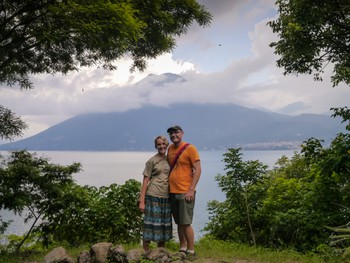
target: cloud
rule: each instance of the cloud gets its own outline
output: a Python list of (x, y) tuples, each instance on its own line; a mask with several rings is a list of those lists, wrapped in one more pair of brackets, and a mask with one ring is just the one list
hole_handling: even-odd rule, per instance
[[(194, 24), (187, 34), (178, 39), (178, 47), (170, 54), (166, 54), (148, 62), (148, 67), (145, 72), (129, 72), (131, 61), (125, 59), (118, 61), (118, 69), (112, 72), (94, 68), (85, 69), (65, 75), (39, 75), (32, 78), (35, 88), (28, 91), (5, 87), (0, 87), (0, 104), (20, 115), (30, 125), (30, 129), (26, 132), (25, 137), (33, 135), (55, 124), (75, 115), (90, 112), (124, 111), (150, 105), (167, 106), (174, 103), (188, 102), (199, 103), (233, 103), (248, 107), (285, 112), (290, 114), (313, 113), (328, 113), (330, 107), (346, 106), (349, 102), (350, 88), (345, 85), (331, 88), (330, 78), (332, 67), (326, 68), (324, 82), (315, 82), (311, 75), (283, 76), (283, 70), (276, 67), (277, 58), (269, 44), (277, 38), (266, 24), (276, 16), (274, 2), (270, 0), (229, 1), (214, 1), (204, 0), (200, 2), (206, 4), (214, 16), (212, 27), (202, 29)], [(161, 74), (169, 72), (181, 75), (186, 81), (179, 79), (172, 83), (163, 82), (163, 85), (154, 85), (154, 77), (144, 78), (152, 74)]]

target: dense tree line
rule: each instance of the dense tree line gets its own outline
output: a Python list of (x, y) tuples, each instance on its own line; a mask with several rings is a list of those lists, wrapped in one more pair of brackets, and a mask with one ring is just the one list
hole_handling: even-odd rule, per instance
[[(141, 183), (135, 180), (128, 180), (122, 185), (111, 184), (113, 185), (98, 188), (90, 186), (81, 186), (75, 183), (72, 177), (73, 174), (79, 172), (81, 168), (79, 163), (75, 163), (65, 166), (50, 163), (47, 157), (38, 157), (34, 154), (26, 151), (15, 151), (8, 157), (0, 156), (0, 209), (7, 209), (22, 217), (25, 222), (30, 222), (29, 229), (22, 238), (17, 240), (16, 249), (20, 249), (27, 239), (47, 246), (53, 242), (66, 242), (73, 246), (87, 243), (91, 244), (95, 242), (106, 241), (115, 243), (120, 242), (136, 242), (140, 241), (142, 216), (136, 204)], [(3, 222), (2, 227), (4, 231), (9, 222)]]
[[(28, 89), (33, 87), (29, 76), (36, 74), (65, 74), (71, 71), (78, 71), (83, 67), (97, 66), (110, 70), (116, 70), (115, 62), (127, 55), (133, 62), (131, 70), (146, 68), (146, 60), (171, 51), (176, 45), (175, 38), (186, 33), (190, 25), (195, 21), (201, 26), (209, 26), (212, 16), (204, 7), (194, 0), (183, 1), (169, 0), (154, 0), (150, 1), (138, 0), (111, 0), (75, 1), (47, 0), (9, 1), (5, 0), (0, 2), (0, 85), (17, 86), (23, 89)], [(22, 216), (26, 222), (31, 219), (33, 224), (24, 238), (17, 243), (18, 250), (28, 238), (35, 236), (41, 242), (46, 245), (55, 240), (64, 241), (74, 244), (103, 240), (116, 241), (132, 241), (139, 240), (140, 230), (140, 214), (136, 206), (136, 195), (140, 186), (138, 182), (131, 180), (120, 186), (114, 185), (98, 188), (77, 185), (71, 176), (82, 168), (76, 163), (66, 166), (52, 164), (46, 157), (38, 157), (26, 151), (12, 152), (9, 157), (0, 156), (0, 209), (7, 209)], [(0, 139), (13, 139), (22, 134), (27, 125), (10, 110), (0, 105)], [(3, 233), (10, 222), (5, 222), (0, 218), (0, 233)]]
[[(226, 174), (215, 177), (219, 186), (226, 196), (224, 202), (212, 201), (208, 203), (210, 218), (205, 230), (217, 239), (276, 248), (293, 248), (303, 252), (318, 252), (331, 251), (332, 241), (339, 241), (336, 237), (348, 228), (336, 228), (350, 223), (350, 177), (350, 110), (346, 108), (335, 108), (333, 117), (341, 117), (346, 126), (346, 132), (337, 134), (329, 146), (323, 146), (321, 140), (311, 138), (303, 143), (302, 150), (289, 159), (283, 155), (272, 170), (257, 160), (243, 161), (241, 149), (228, 149), (224, 156)], [(46, 157), (39, 157), (25, 151), (18, 151), (7, 157), (1, 156), (0, 177), (0, 209), (5, 208), (23, 216), (25, 220), (32, 219), (32, 225), (25, 237), (17, 242), (17, 248), (21, 247), (25, 240), (30, 237), (47, 246), (52, 242), (67, 242), (72, 245), (102, 241), (119, 242), (136, 242), (140, 239), (142, 216), (135, 205), (140, 187), (140, 183), (134, 180), (129, 180), (123, 185), (113, 185), (99, 188), (77, 185), (72, 178), (73, 174), (79, 172), (81, 168), (79, 163), (63, 166), (52, 164)], [(348, 239), (341, 237), (340, 248), (346, 248), (350, 245)]]
[[(72, 71), (78, 71), (84, 67), (96, 66), (109, 70), (116, 70), (115, 62), (125, 56), (133, 61), (131, 70), (144, 70), (147, 65), (146, 61), (173, 50), (176, 45), (175, 38), (186, 33), (191, 24), (195, 22), (204, 27), (210, 24), (212, 17), (205, 7), (194, 0), (181, 1), (173, 0), (154, 0), (150, 1), (138, 0), (94, 0), (85, 1), (71, 0), (67, 1), (55, 0), (2, 0), (0, 4), (0, 89), (2, 85), (19, 87), (25, 89), (34, 88), (30, 78), (34, 74), (65, 74)], [(11, 139), (21, 135), (26, 125), (21, 119), (8, 109), (0, 105), (0, 139)], [(13, 133), (9, 137), (9, 132)]]
[(85, 1), (71, 0), (67, 1), (55, 0), (29, 0), (25, 1), (5, 0), (0, 2), (0, 84), (12, 85), (18, 84), (23, 88), (33, 87), (28, 77), (33, 74), (46, 74), (65, 73), (78, 70), (82, 67), (98, 66), (111, 70), (116, 69), (114, 62), (126, 55), (133, 60), (132, 70), (136, 68), (142, 70), (146, 67), (146, 59), (153, 58), (170, 51), (175, 47), (175, 37), (183, 35), (194, 21), (203, 27), (211, 22), (211, 14), (195, 0), (180, 1), (170, 0), (154, 0), (150, 1), (138, 0), (101, 0)]
[(277, 19), (268, 23), (272, 29), (278, 36), (278, 41), (271, 43), (270, 46), (274, 48), (275, 52), (279, 57), (277, 61), (277, 65), (284, 69), (285, 74), (313, 74), (316, 80), (322, 80), (322, 75), (326, 66), (330, 66), (333, 68), (332, 81), (334, 87), (342, 82), (350, 85), (350, 2), (346, 0), (276, 0), (279, 15)]
[(23, 132), (27, 127), (27, 125), (21, 118), (17, 116), (10, 110), (0, 105), (0, 139), (5, 139), (10, 140), (17, 136), (21, 136)]
[[(218, 239), (276, 248), (293, 248), (303, 252), (312, 251), (317, 252), (333, 244), (331, 236), (335, 234), (331, 227), (343, 226), (350, 222), (350, 125), (346, 124), (346, 133), (338, 133), (329, 146), (323, 146), (321, 139), (311, 138), (304, 142), (300, 153), (296, 152), (292, 158), (282, 157), (276, 162), (276, 166), (271, 170), (267, 170), (267, 166), (258, 161), (243, 161), (241, 149), (229, 149), (224, 155), (226, 174), (215, 177), (219, 186), (226, 195), (226, 200), (222, 202), (212, 201), (207, 204), (211, 217), (206, 229), (212, 235)], [(343, 122), (350, 123), (350, 110), (346, 108), (335, 108), (333, 117), (342, 117)], [(340, 245), (344, 248), (350, 245), (349, 240), (345, 238)]]
[[(258, 161), (243, 161), (240, 149), (229, 149), (224, 155), (226, 174), (218, 175), (216, 179), (226, 198), (224, 202), (213, 201), (207, 204), (211, 217), (206, 230), (217, 239), (240, 242), (276, 248), (294, 248), (300, 251), (327, 251), (334, 243), (341, 249), (349, 250), (350, 194), (350, 110), (346, 107), (333, 109), (333, 117), (341, 117), (346, 126), (346, 132), (338, 134), (327, 147), (320, 139), (312, 138), (304, 142), (301, 152), (291, 158), (281, 157), (273, 170), (268, 170), (267, 166)], [(0, 84), (12, 85), (17, 84), (24, 88), (30, 88), (29, 74), (66, 72), (85, 66), (97, 65), (109, 69), (114, 69), (113, 60), (128, 54), (134, 61), (133, 68), (145, 68), (145, 60), (171, 50), (175, 46), (174, 37), (186, 32), (192, 21), (196, 21), (201, 25), (208, 25), (212, 16), (195, 1), (168, 1), (65, 1), (50, 0), (46, 1), (1, 1), (0, 9)], [(55, 241), (64, 241), (74, 245), (85, 242), (125, 240), (130, 242), (139, 238), (141, 216), (135, 205), (140, 184), (132, 179), (121, 186), (115, 185), (99, 188), (76, 185), (71, 176), (82, 168), (77, 164), (63, 166), (51, 164), (48, 159), (20, 150), (8, 157), (0, 156), (0, 208), (5, 208), (35, 221), (27, 235), (16, 244), (18, 249), (31, 234), (45, 245)], [(290, 0), (276, 0), (280, 16), (269, 24), (273, 31), (278, 34), (279, 40), (271, 44), (279, 58), (277, 65), (285, 69), (285, 74), (314, 73), (315, 79), (320, 80), (325, 66), (331, 63), (334, 67), (332, 79), (334, 87), (341, 82), (350, 83), (349, 41), (350, 37), (350, 3), (345, 0), (330, 1)], [(10, 139), (21, 134), (26, 125), (10, 111), (0, 106), (0, 138)], [(1, 222), (0, 231), (4, 230), (9, 222)]]

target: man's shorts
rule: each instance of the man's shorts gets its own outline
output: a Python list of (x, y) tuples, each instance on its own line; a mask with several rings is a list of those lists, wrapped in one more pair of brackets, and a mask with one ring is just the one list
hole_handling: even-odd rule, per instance
[(171, 209), (174, 220), (176, 224), (183, 225), (188, 225), (192, 224), (194, 209), (195, 202), (195, 198), (191, 201), (190, 202), (185, 200), (185, 195), (187, 194), (170, 194), (171, 205)]

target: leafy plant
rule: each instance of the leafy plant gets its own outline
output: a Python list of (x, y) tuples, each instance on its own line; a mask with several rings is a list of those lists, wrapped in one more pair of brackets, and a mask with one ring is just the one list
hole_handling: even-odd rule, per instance
[[(276, 167), (270, 171), (257, 161), (242, 161), (240, 149), (230, 149), (224, 154), (226, 165), (226, 175), (220, 175), (216, 177), (219, 186), (225, 194), (227, 199), (222, 202), (212, 201), (207, 204), (210, 215), (210, 221), (205, 228), (214, 237), (223, 240), (283, 248), (287, 247), (303, 251), (312, 251), (319, 252), (329, 245), (330, 229), (324, 226), (343, 225), (350, 221), (350, 209), (346, 206), (350, 201), (350, 133), (339, 133), (328, 147), (324, 147), (321, 140), (311, 138), (303, 143), (301, 153), (295, 153), (292, 158), (282, 157), (276, 162)], [(349, 120), (349, 109), (337, 109), (334, 116), (341, 116), (345, 122)]]
[(347, 225), (336, 227), (328, 227), (328, 229), (332, 230), (335, 234), (330, 237), (332, 246), (333, 245), (335, 245), (342, 248), (343, 254), (343, 256), (349, 258), (350, 256), (350, 223), (346, 224)]
[(17, 116), (10, 110), (0, 105), (0, 139), (12, 139), (17, 136), (21, 136), (23, 132), (27, 127), (27, 125), (21, 118)]
[(11, 154), (8, 160), (2, 160), (3, 164), (0, 170), (0, 208), (10, 210), (17, 214), (24, 217), (24, 222), (32, 221), (30, 228), (23, 240), (18, 245), (17, 249), (19, 249), (32, 232), (39, 226), (45, 223), (50, 214), (57, 213), (69, 204), (61, 202), (65, 197), (65, 189), (74, 183), (72, 178), (72, 174), (80, 171), (80, 164), (76, 163), (66, 166), (62, 166), (49, 163), (48, 159), (44, 157), (39, 158), (32, 154), (26, 151), (18, 151)]
[(226, 195), (226, 200), (223, 202), (213, 201), (208, 203), (208, 209), (211, 216), (211, 220), (205, 228), (220, 239), (227, 240), (238, 241), (244, 239), (245, 241), (252, 242), (255, 246), (256, 242), (255, 232), (253, 226), (252, 219), (255, 219), (254, 215), (255, 207), (259, 205), (259, 199), (256, 199), (249, 190), (252, 186), (260, 182), (266, 172), (267, 166), (257, 161), (250, 161), (244, 162), (242, 159), (241, 149), (236, 149), (230, 148), (224, 155), (226, 175), (217, 175), (216, 180), (219, 186)]
[(279, 15), (276, 20), (268, 22), (268, 25), (272, 28), (273, 32), (278, 34), (279, 40), (269, 45), (275, 49), (275, 53), (280, 57), (277, 61), (277, 65), (285, 70), (285, 74), (314, 74), (315, 80), (322, 80), (322, 74), (326, 66), (334, 65), (332, 78), (333, 86), (335, 86), (342, 82), (350, 85), (350, 59), (348, 46), (343, 43), (348, 43), (350, 4), (348, 0), (326, 1), (283, 0), (277, 0), (276, 5), (278, 9)]
[(80, 164), (76, 163), (66, 166), (51, 164), (46, 157), (38, 157), (26, 151), (12, 152), (8, 160), (3, 160), (3, 165), (0, 170), (0, 208), (10, 210), (24, 218), (24, 222), (32, 222), (28, 231), (20, 241), (12, 239), (17, 245), (17, 251), (21, 248), (25, 241), (31, 237), (46, 246), (54, 242), (66, 242), (71, 245), (76, 246), (83, 244), (103, 241), (116, 242), (136, 242), (140, 241), (142, 216), (136, 205), (138, 194), (140, 187), (140, 182), (131, 179), (123, 185), (113, 184), (107, 187), (94, 187), (77, 185), (72, 178), (72, 174), (80, 170)]
[(184, 34), (192, 23), (196, 22), (203, 27), (211, 22), (211, 15), (204, 7), (194, 0), (180, 2), (172, 0), (147, 2), (138, 0), (111, 0), (79, 1), (75, 0), (67, 1), (52, 0), (48, 1), (38, 0), (23, 1), (13, 0), (4, 0), (1, 5), (2, 15), (0, 22), (1, 29), (0, 58), (0, 84), (12, 85), (17, 84), (24, 88), (31, 88), (32, 84), (29, 79), (30, 74), (50, 74), (61, 73), (65, 74), (71, 71), (76, 71), (82, 68), (97, 65), (110, 70), (116, 69), (114, 62), (127, 54), (133, 61), (132, 69), (138, 69), (143, 70), (146, 66), (146, 59), (156, 57), (173, 49), (175, 45), (175, 37)]

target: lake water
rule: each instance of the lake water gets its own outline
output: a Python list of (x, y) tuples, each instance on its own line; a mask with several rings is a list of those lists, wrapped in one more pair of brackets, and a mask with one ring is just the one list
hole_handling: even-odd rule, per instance
[[(74, 175), (76, 182), (81, 185), (87, 185), (99, 187), (102, 186), (108, 186), (113, 183), (121, 184), (130, 179), (135, 179), (142, 182), (142, 173), (145, 163), (156, 152), (87, 152), (42, 151), (38, 151), (36, 156), (44, 156), (49, 157), (52, 163), (66, 165), (79, 161), (82, 165), (83, 171)], [(215, 180), (215, 176), (219, 174), (224, 174), (225, 163), (222, 161), (225, 151), (199, 151), (201, 159), (202, 167), (202, 174), (199, 182), (197, 188), (195, 211), (193, 226), (195, 231), (196, 239), (204, 234), (202, 230), (209, 220), (206, 208), (209, 200), (216, 200), (220, 201), (224, 200), (224, 194), (222, 193)], [(258, 160), (272, 168), (276, 161), (283, 155), (291, 157), (295, 151), (289, 150), (282, 151), (243, 151), (243, 160)], [(27, 228), (20, 218), (13, 218), (16, 220), (10, 226), (6, 234), (22, 234)], [(13, 219), (12, 213), (1, 210), (0, 214), (3, 219)], [(0, 152), (3, 156), (7, 152)]]

